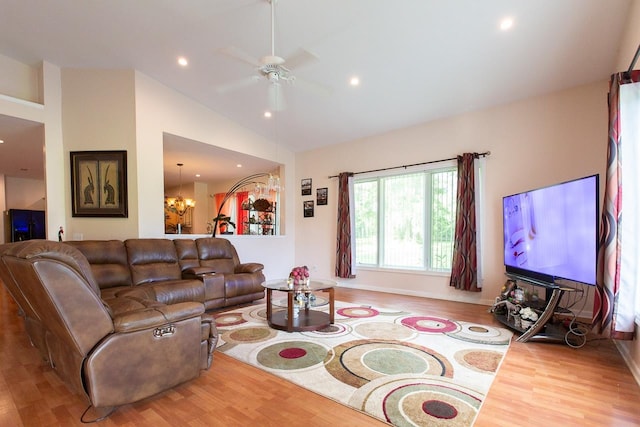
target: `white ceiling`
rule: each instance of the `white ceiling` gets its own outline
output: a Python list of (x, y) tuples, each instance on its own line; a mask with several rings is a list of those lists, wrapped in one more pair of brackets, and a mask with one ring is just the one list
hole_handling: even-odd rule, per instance
[[(0, 0), (0, 53), (31, 65), (45, 60), (63, 68), (99, 68), (136, 69), (241, 124), (297, 152), (361, 138), (428, 121), (609, 78), (614, 70), (618, 47), (631, 1), (627, 0), (392, 0), (276, 0), (275, 54), (287, 59), (303, 48), (317, 56), (318, 60), (292, 71), (299, 83), (282, 87), (287, 108), (269, 120), (262, 116), (268, 105), (268, 80), (222, 94), (215, 89), (256, 74), (254, 67), (219, 52), (233, 46), (255, 59), (271, 53), (270, 3), (266, 0), (60, 0), (44, 2), (39, 0)], [(511, 16), (516, 24), (506, 33), (498, 30), (500, 19)], [(190, 62), (186, 68), (178, 66), (175, 59), (183, 54)], [(348, 81), (352, 75), (360, 76), (361, 86), (351, 87)], [(308, 89), (321, 85), (328, 93)]]

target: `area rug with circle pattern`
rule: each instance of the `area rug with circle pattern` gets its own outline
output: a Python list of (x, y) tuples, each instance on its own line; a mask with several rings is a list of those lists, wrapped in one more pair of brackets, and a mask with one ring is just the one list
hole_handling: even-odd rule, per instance
[(396, 426), (472, 426), (511, 341), (512, 333), (507, 329), (443, 318), (433, 315), (421, 315), (395, 310), (335, 301), (335, 323), (319, 331), (290, 333), (272, 329), (267, 325), (265, 304), (257, 305), (215, 314), (220, 337), (217, 350), (246, 363), (256, 366), (308, 389)]

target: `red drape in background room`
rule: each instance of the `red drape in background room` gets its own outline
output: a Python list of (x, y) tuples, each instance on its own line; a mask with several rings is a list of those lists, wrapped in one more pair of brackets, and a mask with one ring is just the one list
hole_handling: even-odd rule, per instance
[(236, 211), (237, 213), (235, 221), (236, 227), (236, 235), (243, 235), (245, 231), (245, 223), (248, 222), (248, 218), (246, 218), (248, 211), (244, 211), (242, 208), (243, 203), (248, 199), (249, 195), (249, 191), (244, 191), (235, 193), (236, 201)]

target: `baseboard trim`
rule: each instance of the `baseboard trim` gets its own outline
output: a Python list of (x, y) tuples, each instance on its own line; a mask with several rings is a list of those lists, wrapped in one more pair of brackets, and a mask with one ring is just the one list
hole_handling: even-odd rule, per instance
[(628, 346), (618, 340), (613, 340), (614, 344), (623, 358), (623, 359), (630, 370), (637, 384), (640, 385), (640, 367), (634, 360), (628, 348)]
[(428, 298), (442, 300), (458, 302), (474, 304), (478, 305), (491, 306), (495, 303), (495, 298), (490, 300), (484, 299), (478, 299), (476, 294), (473, 295), (466, 298), (462, 295), (451, 298), (450, 294), (445, 299), (442, 295), (434, 294), (424, 291), (415, 291), (403, 289), (392, 289), (360, 284), (353, 284), (346, 282), (339, 282), (339, 286), (345, 288), (378, 292), (412, 296)]

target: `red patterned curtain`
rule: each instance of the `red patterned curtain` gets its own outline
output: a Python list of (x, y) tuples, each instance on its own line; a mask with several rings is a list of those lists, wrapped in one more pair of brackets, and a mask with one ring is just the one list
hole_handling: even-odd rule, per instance
[[(631, 161), (632, 151), (637, 150), (640, 142), (637, 134), (634, 138), (624, 131), (626, 124), (622, 122), (622, 117), (628, 117), (631, 123), (639, 123), (640, 99), (640, 71), (636, 70), (629, 73), (625, 72), (612, 75), (609, 87), (609, 129), (607, 153), (607, 167), (598, 259), (598, 280), (594, 304), (593, 324), (597, 332), (611, 338), (628, 340), (633, 339), (635, 316), (635, 294), (639, 285), (633, 276), (637, 276), (637, 252), (631, 252), (637, 238), (637, 230), (627, 235), (623, 232), (639, 215), (637, 204), (638, 192), (633, 188), (628, 188), (622, 173), (633, 173), (640, 165), (636, 163), (625, 163)], [(623, 182), (625, 182), (624, 194), (630, 195), (623, 206)], [(625, 101), (621, 103), (621, 94), (622, 90), (629, 90), (625, 95)], [(625, 160), (622, 155), (623, 136), (625, 136)], [(623, 224), (623, 211), (625, 215), (626, 224)], [(629, 184), (636, 185), (634, 178)], [(634, 84), (624, 88), (621, 87), (628, 84)], [(632, 109), (635, 104), (635, 113)], [(626, 240), (627, 246), (623, 245)]]
[(339, 173), (338, 202), (337, 235), (336, 264), (335, 271), (336, 277), (345, 278), (355, 278), (353, 266), (353, 254), (352, 229), (351, 217), (350, 194), (350, 183), (353, 173), (347, 172)]
[(480, 291), (481, 289), (478, 283), (476, 227), (474, 161), (478, 157), (478, 153), (465, 153), (458, 157), (457, 205), (452, 268), (450, 285), (457, 289), (469, 291)]
[(237, 213), (235, 221), (236, 227), (236, 235), (243, 235), (245, 232), (245, 222), (248, 222), (248, 218), (244, 218), (248, 215), (248, 211), (244, 211), (242, 208), (243, 203), (247, 200), (249, 195), (248, 191), (240, 191), (236, 193), (236, 213)]

